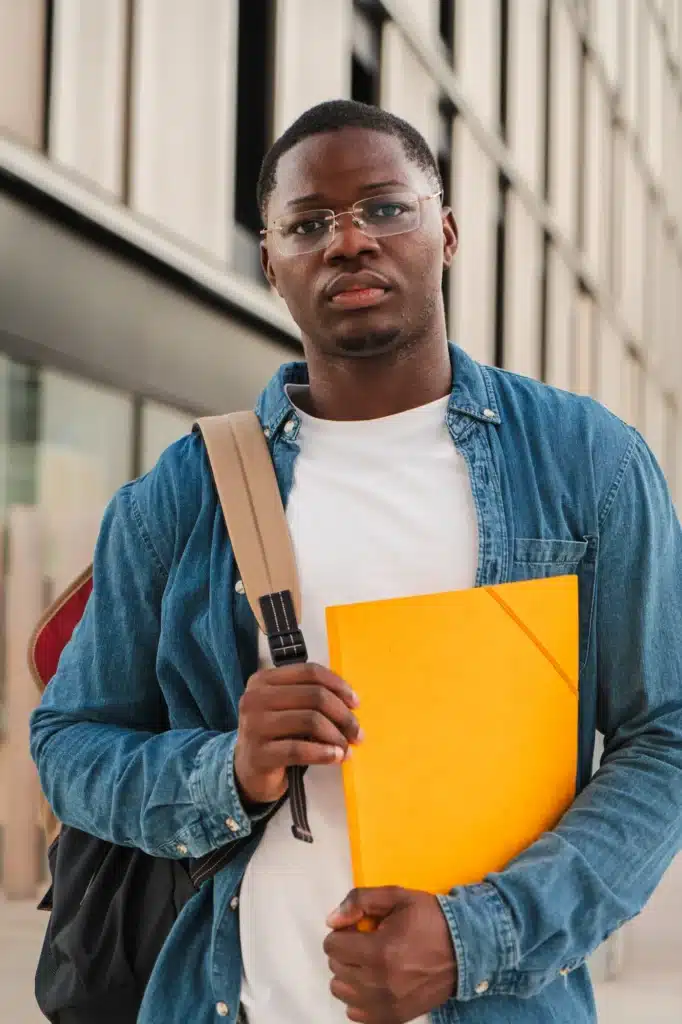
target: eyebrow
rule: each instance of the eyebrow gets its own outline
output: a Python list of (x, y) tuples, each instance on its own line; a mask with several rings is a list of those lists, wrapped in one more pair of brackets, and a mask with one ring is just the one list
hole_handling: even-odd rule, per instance
[[(384, 181), (377, 182), (361, 186), (359, 191), (372, 191), (389, 187), (398, 187), (402, 189), (407, 189), (408, 187), (405, 183), (397, 180), (392, 179)], [(300, 205), (315, 201), (326, 202), (326, 197), (321, 193), (313, 193), (287, 202), (286, 206), (291, 207)]]

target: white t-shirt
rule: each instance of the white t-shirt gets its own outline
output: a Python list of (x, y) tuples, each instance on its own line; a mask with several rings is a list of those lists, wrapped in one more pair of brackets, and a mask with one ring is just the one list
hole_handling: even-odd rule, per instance
[[(299, 453), (287, 513), (302, 586), (302, 627), (311, 661), (329, 665), (324, 609), (331, 605), (441, 592), (474, 586), (477, 564), (477, 522), (466, 462), (455, 448), (445, 422), (447, 399), (379, 420), (343, 422), (318, 420), (300, 411)], [(292, 838), (289, 804), (285, 804), (272, 819), (246, 871), (241, 890), (240, 921), (244, 975), (241, 997), (251, 1024), (347, 1024), (346, 1008), (329, 993), (330, 975), (322, 944), (327, 934), (326, 918), (353, 887), (340, 766), (310, 767), (304, 778), (313, 843), (307, 844)], [(261, 643), (261, 664), (270, 664), (267, 643)], [(299, 389), (290, 388), (293, 402)]]

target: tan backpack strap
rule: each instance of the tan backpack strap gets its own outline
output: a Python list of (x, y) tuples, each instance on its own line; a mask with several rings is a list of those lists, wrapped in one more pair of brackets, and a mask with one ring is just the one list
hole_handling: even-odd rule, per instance
[[(267, 636), (273, 663), (278, 666), (307, 660), (307, 651), (299, 625), (301, 613), (301, 596), (294, 552), (274, 467), (260, 422), (253, 412), (240, 412), (219, 416), (201, 418), (196, 425), (203, 437), (233, 550), (248, 600), (261, 629)], [(293, 836), (308, 843), (313, 841), (307, 814), (307, 804), (303, 780), (304, 768), (293, 766), (288, 769)]]
[[(273, 625), (268, 609), (263, 607), (263, 599), (290, 592), (296, 621), (300, 623), (301, 609), (300, 589), (293, 547), (272, 461), (259, 419), (253, 412), (238, 412), (225, 415), (200, 418), (197, 423), (207, 449), (216, 487), (247, 598), (262, 631), (269, 635)], [(274, 611), (275, 619), (279, 610), (275, 603)]]

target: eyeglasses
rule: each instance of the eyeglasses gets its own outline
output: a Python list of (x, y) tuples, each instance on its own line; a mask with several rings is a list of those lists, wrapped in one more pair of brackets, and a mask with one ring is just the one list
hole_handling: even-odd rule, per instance
[(284, 257), (301, 255), (328, 248), (334, 239), (338, 219), (350, 214), (354, 227), (369, 237), (383, 237), (415, 231), (421, 224), (421, 202), (443, 196), (442, 189), (430, 195), (423, 196), (407, 191), (367, 198), (338, 213), (330, 209), (308, 210), (283, 215), (275, 219), (271, 228), (262, 230), (260, 235), (274, 234), (277, 249)]

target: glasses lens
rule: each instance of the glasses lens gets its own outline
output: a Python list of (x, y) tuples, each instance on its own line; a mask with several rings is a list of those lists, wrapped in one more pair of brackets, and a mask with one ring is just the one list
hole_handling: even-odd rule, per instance
[(419, 227), (421, 218), (421, 208), (418, 196), (414, 193), (404, 192), (369, 198), (357, 204), (354, 209), (362, 230), (374, 237), (392, 235), (412, 231)]
[(298, 255), (327, 247), (332, 239), (334, 218), (331, 210), (312, 210), (284, 216), (274, 222), (274, 226), (277, 233), (277, 241), (280, 251), (285, 255)]

